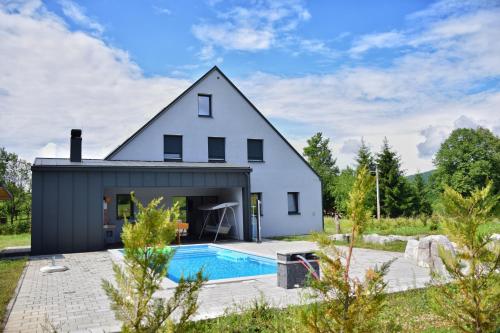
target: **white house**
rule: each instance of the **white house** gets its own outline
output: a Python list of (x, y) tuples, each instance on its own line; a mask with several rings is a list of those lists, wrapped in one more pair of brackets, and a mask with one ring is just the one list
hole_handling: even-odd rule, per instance
[[(256, 214), (255, 201), (261, 199), (261, 232), (263, 237), (302, 234), (323, 230), (321, 182), (318, 176), (304, 159), (225, 75), (216, 66), (197, 81), (103, 160), (82, 160), (77, 141), (72, 151), (73, 159), (36, 159), (33, 169), (33, 206), (34, 216), (38, 208), (41, 218), (33, 220), (34, 250), (49, 253), (50, 249), (72, 251), (98, 248), (98, 242), (88, 242), (96, 237), (118, 239), (124, 213), (134, 215), (129, 196), (130, 191), (134, 191), (139, 200), (146, 202), (155, 197), (164, 196), (166, 205), (171, 205), (174, 200), (180, 202), (192, 236), (199, 233), (203, 220), (203, 212), (198, 210), (199, 206), (209, 203), (236, 202), (236, 220), (230, 234), (234, 238), (252, 240), (256, 229), (251, 227)], [(43, 211), (48, 200), (38, 203), (37, 193), (48, 192), (43, 184), (48, 184), (46, 171), (52, 171), (51, 176), (58, 178), (59, 188), (52, 189), (59, 199), (61, 190), (81, 196), (75, 189), (75, 172), (87, 172), (84, 181), (96, 183), (93, 193), (85, 195), (95, 204), (95, 195), (106, 201), (104, 214), (93, 211), (88, 211), (86, 216), (94, 216), (93, 220), (87, 217), (86, 242), (80, 240), (75, 228), (83, 233), (83, 227), (77, 225), (73, 218), (75, 214), (66, 208), (60, 208), (61, 200), (53, 203), (71, 219), (71, 223), (58, 218), (58, 223), (49, 221), (51, 215)], [(59, 239), (54, 247), (37, 233), (70, 228), (80, 244), (72, 243)], [(73, 173), (72, 180), (59, 179), (69, 172)], [(99, 226), (95, 221), (100, 214)], [(66, 181), (69, 189), (64, 189)]]

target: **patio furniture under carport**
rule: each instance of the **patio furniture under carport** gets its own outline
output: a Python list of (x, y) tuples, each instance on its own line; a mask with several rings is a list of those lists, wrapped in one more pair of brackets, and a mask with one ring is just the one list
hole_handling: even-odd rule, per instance
[[(198, 207), (198, 209), (207, 212), (201, 232), (199, 238), (201, 239), (204, 231), (215, 233), (215, 237), (213, 242), (215, 243), (219, 234), (226, 235), (231, 231), (232, 225), (230, 224), (226, 213), (228, 208), (230, 209), (233, 215), (233, 222), (236, 228), (237, 237), (239, 240), (239, 232), (236, 220), (236, 216), (233, 208), (239, 204), (236, 202), (225, 202), (227, 203), (214, 204), (206, 205)], [(217, 211), (219, 214), (219, 222), (215, 225), (208, 224), (208, 223), (212, 211)], [(225, 226), (223, 224), (225, 220)], [(222, 214), (219, 212), (222, 211)]]

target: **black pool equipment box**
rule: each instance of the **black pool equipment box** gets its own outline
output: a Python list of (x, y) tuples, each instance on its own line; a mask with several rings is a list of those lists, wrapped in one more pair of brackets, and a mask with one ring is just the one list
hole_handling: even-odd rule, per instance
[(318, 258), (312, 250), (308, 252), (297, 252), (277, 253), (277, 257), (278, 271), (277, 276), (278, 286), (286, 289), (290, 289), (304, 286), (307, 278), (311, 275), (311, 278), (320, 277)]

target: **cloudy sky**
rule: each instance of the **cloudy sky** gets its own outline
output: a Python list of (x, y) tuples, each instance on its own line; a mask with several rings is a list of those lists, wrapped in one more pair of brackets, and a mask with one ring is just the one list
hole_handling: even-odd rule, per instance
[(52, 157), (68, 157), (70, 128), (82, 128), (84, 132), (83, 155), (88, 158), (102, 158), (214, 65), (218, 65), (289, 140), (301, 152), (308, 137), (319, 131), (331, 138), (334, 154), (342, 167), (350, 164), (362, 138), (377, 152), (385, 135), (402, 157), (403, 167), (410, 173), (432, 169), (432, 158), (442, 141), (454, 128), (484, 126), (500, 135), (500, 1), (460, 0), (427, 1), (421, 0), (335, 1), (267, 0), (245, 1), (201, 0), (179, 1), (166, 0), (10, 1), (0, 0), (0, 145), (31, 161), (35, 156)]

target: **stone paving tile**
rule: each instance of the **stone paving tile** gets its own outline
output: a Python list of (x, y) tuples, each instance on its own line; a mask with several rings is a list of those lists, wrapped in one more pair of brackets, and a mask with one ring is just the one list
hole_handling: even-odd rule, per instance
[[(42, 325), (53, 324), (62, 332), (104, 332), (119, 331), (120, 323), (115, 319), (107, 298), (101, 287), (101, 279), (112, 279), (112, 257), (107, 251), (96, 252), (56, 255), (56, 264), (70, 267), (69, 271), (49, 274), (39, 272), (40, 268), (50, 263), (51, 256), (38, 256), (30, 258), (22, 284), (5, 328), (5, 332), (42, 332)], [(199, 310), (194, 319), (211, 318), (222, 315), (228, 308), (234, 310), (264, 296), (273, 306), (282, 307), (292, 304), (299, 304), (305, 301), (305, 290), (301, 289), (286, 290), (278, 287), (276, 276), (267, 276), (244, 281), (207, 285), (202, 288), (199, 299)], [(362, 249), (354, 249), (353, 274), (362, 278), (365, 268), (374, 266), (395, 258), (387, 277), (390, 290), (394, 291), (425, 286), (429, 281), (428, 269), (419, 267), (399, 253)], [(261, 244), (241, 242), (226, 243), (220, 246), (264, 256), (275, 258), (278, 251), (290, 251), (315, 249), (315, 243), (303, 241), (295, 242), (265, 241)], [(173, 294), (172, 288), (158, 292), (157, 297), (167, 297)]]

